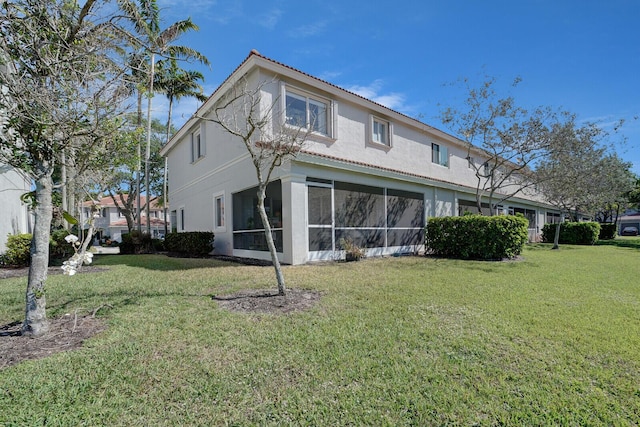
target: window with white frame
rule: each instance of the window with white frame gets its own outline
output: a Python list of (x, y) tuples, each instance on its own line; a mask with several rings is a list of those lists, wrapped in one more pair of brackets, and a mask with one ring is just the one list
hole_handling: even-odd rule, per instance
[(186, 229), (185, 224), (185, 212), (184, 208), (180, 208), (179, 211), (179, 226), (180, 231), (184, 231)]
[(387, 146), (391, 146), (391, 127), (390, 122), (376, 117), (371, 115), (371, 141), (375, 143), (382, 144)]
[(432, 162), (438, 164), (442, 166), (448, 167), (448, 152), (447, 147), (440, 145), (441, 144), (432, 143)]
[(214, 222), (215, 228), (219, 230), (225, 228), (225, 209), (224, 194), (218, 194), (214, 196)]
[(285, 122), (289, 125), (302, 128), (328, 136), (330, 136), (331, 131), (330, 120), (330, 102), (322, 99), (291, 91), (287, 89), (285, 97)]
[(509, 211), (513, 210), (513, 214), (522, 214), (528, 221), (529, 222), (528, 227), (530, 229), (535, 229), (537, 225), (537, 218), (536, 211), (532, 209), (521, 208), (517, 207), (511, 207)]
[(204, 142), (201, 137), (201, 133), (199, 130), (191, 133), (191, 161), (192, 163), (205, 156), (205, 146)]

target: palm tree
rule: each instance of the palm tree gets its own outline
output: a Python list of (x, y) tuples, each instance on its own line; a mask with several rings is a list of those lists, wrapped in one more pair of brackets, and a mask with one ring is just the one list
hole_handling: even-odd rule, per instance
[[(158, 91), (165, 94), (169, 102), (168, 115), (166, 129), (166, 143), (168, 143), (171, 134), (172, 118), (172, 110), (174, 102), (179, 100), (184, 97), (194, 97), (202, 103), (207, 100), (202, 87), (198, 82), (204, 80), (203, 74), (197, 71), (181, 69), (174, 58), (158, 62), (158, 71), (154, 84)], [(163, 188), (163, 202), (165, 229), (165, 236), (168, 232), (167, 219), (167, 157), (165, 157)]]
[[(151, 117), (152, 98), (154, 91), (156, 56), (168, 59), (187, 61), (197, 61), (206, 65), (210, 64), (207, 58), (197, 50), (184, 46), (173, 44), (180, 36), (192, 30), (196, 31), (200, 28), (192, 22), (190, 18), (176, 22), (162, 31), (160, 24), (160, 13), (156, 0), (139, 0), (137, 7), (133, 2), (123, 1), (120, 6), (127, 14), (131, 20), (138, 36), (137, 43), (140, 50), (148, 59), (148, 76), (147, 97), (147, 135), (145, 158), (145, 190), (150, 200), (149, 176), (149, 167), (151, 136)], [(150, 218), (148, 201), (146, 206), (147, 218)], [(151, 231), (149, 219), (147, 221), (147, 234)]]

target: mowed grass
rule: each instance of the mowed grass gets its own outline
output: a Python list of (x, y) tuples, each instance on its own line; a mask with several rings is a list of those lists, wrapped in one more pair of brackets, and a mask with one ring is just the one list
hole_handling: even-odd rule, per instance
[[(311, 311), (283, 316), (239, 314), (221, 310), (209, 295), (222, 295), (246, 288), (275, 288), (272, 268), (234, 265), (213, 260), (176, 259), (158, 256), (97, 256), (96, 264), (109, 268), (107, 272), (50, 277), (48, 287), (49, 317), (111, 304), (97, 313), (110, 325), (106, 331), (87, 341), (81, 349), (15, 365), (0, 372), (0, 425), (124, 425), (147, 426), (178, 425), (314, 425), (318, 426), (359, 425), (390, 426), (421, 425), (638, 425), (640, 414), (640, 239), (623, 239), (629, 244), (591, 247), (566, 246), (552, 252), (546, 244), (527, 247), (522, 261), (495, 263), (407, 257), (365, 260), (361, 262), (285, 267), (285, 275), (290, 287), (321, 290), (323, 297)], [(22, 319), (25, 279), (0, 280), (0, 324)]]

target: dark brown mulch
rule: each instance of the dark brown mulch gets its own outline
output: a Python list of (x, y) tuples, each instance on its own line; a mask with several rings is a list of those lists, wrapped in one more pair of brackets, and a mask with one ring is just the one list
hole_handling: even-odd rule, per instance
[[(15, 268), (9, 267), (0, 268), (0, 279), (19, 277), (24, 277), (28, 276), (28, 267)], [(87, 266), (83, 266), (79, 273), (89, 273), (94, 272), (107, 271), (108, 269), (103, 267)], [(53, 266), (48, 268), (48, 275), (64, 274), (60, 266)]]
[(310, 309), (318, 303), (321, 297), (321, 293), (313, 290), (293, 289), (288, 289), (284, 296), (278, 295), (277, 291), (271, 290), (243, 290), (231, 295), (217, 296), (213, 295), (212, 299), (217, 302), (220, 307), (234, 312), (251, 313), (276, 314), (286, 314)]
[(36, 338), (23, 337), (20, 332), (22, 322), (14, 322), (0, 327), (0, 370), (26, 360), (39, 359), (61, 352), (79, 348), (85, 340), (106, 329), (105, 321), (94, 316), (99, 307), (90, 314), (82, 315), (75, 313), (70, 313), (56, 319), (49, 319), (49, 330), (44, 336)]

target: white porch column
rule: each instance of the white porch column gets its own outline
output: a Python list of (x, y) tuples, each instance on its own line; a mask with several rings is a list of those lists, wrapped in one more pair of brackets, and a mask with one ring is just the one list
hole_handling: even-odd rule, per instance
[(281, 178), (282, 187), (283, 219), (283, 262), (292, 265), (305, 263), (307, 260), (308, 249), (307, 236), (307, 217), (306, 184), (306, 176), (298, 174), (291, 174)]

